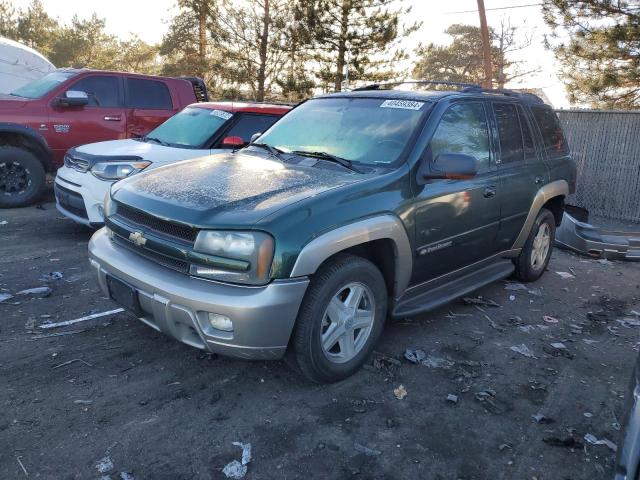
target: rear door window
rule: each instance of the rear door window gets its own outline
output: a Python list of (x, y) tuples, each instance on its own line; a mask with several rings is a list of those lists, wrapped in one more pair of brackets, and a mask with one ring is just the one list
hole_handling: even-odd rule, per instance
[(521, 127), (522, 131), (522, 135), (524, 148), (525, 158), (528, 159), (536, 159), (536, 152), (534, 144), (533, 136), (531, 130), (527, 117), (522, 107), (519, 104), (517, 108)]
[(134, 78), (126, 78), (128, 98), (127, 106), (131, 108), (144, 109), (171, 110), (173, 107), (169, 90), (163, 82), (151, 80)]
[(88, 107), (97, 107), (110, 108), (122, 106), (120, 90), (120, 83), (119, 78), (115, 76), (97, 75), (85, 77), (71, 85), (67, 90), (80, 91), (87, 93), (88, 97)]
[(542, 135), (543, 143), (547, 154), (550, 158), (563, 156), (569, 153), (568, 146), (558, 119), (552, 109), (543, 107), (531, 107), (531, 110)]
[(239, 115), (239, 119), (237, 121), (228, 131), (224, 136), (236, 136), (241, 137), (244, 143), (248, 144), (252, 136), (256, 133), (264, 133), (278, 120), (279, 116), (267, 115), (263, 115), (243, 113)]
[(524, 160), (523, 142), (522, 133), (515, 104), (497, 103), (494, 103), (494, 109), (499, 137), (499, 142), (501, 154), (501, 163), (504, 164), (516, 162)]

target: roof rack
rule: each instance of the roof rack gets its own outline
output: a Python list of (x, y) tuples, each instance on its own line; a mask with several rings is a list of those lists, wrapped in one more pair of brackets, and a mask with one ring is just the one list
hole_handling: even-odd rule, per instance
[(476, 84), (470, 83), (446, 81), (422, 80), (408, 80), (406, 81), (400, 81), (377, 83), (367, 85), (353, 89), (352, 91), (360, 91), (379, 90), (385, 87), (396, 85), (410, 84), (431, 85), (436, 86), (440, 85), (447, 86), (452, 86), (464, 88), (481, 88), (481, 86)]
[(544, 100), (538, 96), (532, 93), (524, 92), (518, 92), (513, 90), (507, 89), (488, 89), (478, 86), (469, 86), (461, 90), (462, 93), (485, 93), (501, 95), (517, 98), (539, 104), (545, 104)]

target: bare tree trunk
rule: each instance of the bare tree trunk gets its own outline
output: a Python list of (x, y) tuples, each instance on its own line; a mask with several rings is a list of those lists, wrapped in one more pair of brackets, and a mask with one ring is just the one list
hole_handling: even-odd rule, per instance
[(207, 0), (201, 0), (199, 5), (198, 18), (198, 46), (199, 66), (199, 70), (198, 74), (200, 77), (204, 77), (207, 52), (207, 40), (206, 36), (207, 26), (207, 11), (206, 4)]
[(344, 77), (344, 72), (345, 60), (347, 45), (348, 25), (350, 6), (350, 0), (343, 0), (342, 5), (342, 11), (340, 27), (340, 35), (338, 47), (338, 53), (334, 88), (336, 92), (341, 91)]
[(264, 0), (264, 12), (262, 33), (260, 37), (259, 62), (259, 69), (257, 75), (257, 91), (256, 100), (260, 102), (264, 101), (265, 89), (265, 75), (267, 59), (269, 33), (270, 17), (269, 6), (269, 0)]

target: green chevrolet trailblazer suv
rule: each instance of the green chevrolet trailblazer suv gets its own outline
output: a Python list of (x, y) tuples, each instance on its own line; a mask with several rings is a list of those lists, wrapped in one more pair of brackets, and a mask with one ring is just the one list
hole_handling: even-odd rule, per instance
[(554, 111), (536, 96), (508, 91), (486, 91), (474, 86), (450, 91), (400, 91), (375, 85), (355, 91), (312, 98), (293, 109), (244, 149), (162, 167), (116, 183), (105, 201), (105, 227), (92, 236), (89, 246), (91, 262), (103, 291), (149, 326), (196, 348), (248, 359), (294, 359), (304, 375), (317, 382), (334, 382), (353, 374), (363, 365), (382, 333), (386, 317), (406, 317), (430, 310), (491, 282), (513, 275), (521, 281), (534, 281), (542, 275), (550, 257), (556, 228), (562, 220), (565, 197), (575, 190), (575, 165)]

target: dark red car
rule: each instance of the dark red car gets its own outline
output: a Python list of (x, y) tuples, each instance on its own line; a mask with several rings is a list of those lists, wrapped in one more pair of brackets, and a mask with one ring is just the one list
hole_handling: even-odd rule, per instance
[(0, 95), (0, 207), (13, 207), (27, 205), (37, 200), (44, 186), (46, 172), (52, 172), (62, 165), (64, 155), (70, 147), (94, 142), (143, 136), (189, 104), (207, 100), (207, 93), (203, 82), (196, 78), (172, 78), (85, 69), (59, 69), (6, 95)]

